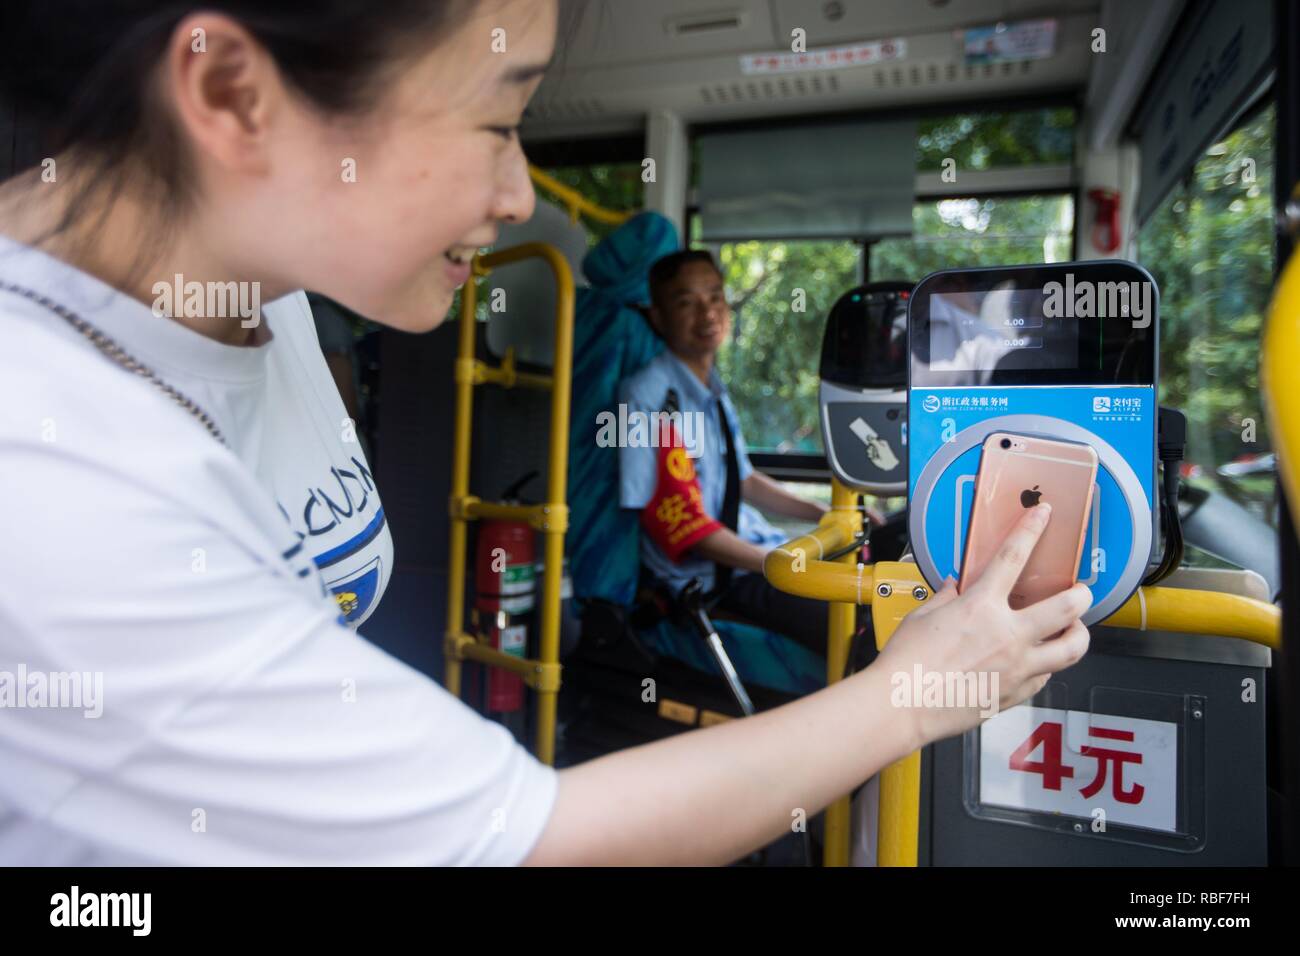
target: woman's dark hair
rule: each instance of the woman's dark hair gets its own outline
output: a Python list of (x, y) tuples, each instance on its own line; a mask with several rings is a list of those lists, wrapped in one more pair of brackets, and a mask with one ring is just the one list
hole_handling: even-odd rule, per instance
[[(127, 175), (159, 188), (153, 194), (172, 213), (186, 201), (189, 181), (186, 157), (171, 120), (155, 101), (151, 80), (173, 31), (183, 18), (198, 11), (226, 15), (242, 24), (269, 52), (288, 85), (325, 114), (352, 114), (371, 104), (382, 87), (383, 67), (402, 55), (428, 49), (461, 22), (475, 0), (208, 0), (3, 0), (0, 4), (0, 101), (16, 110), (19, 124), (36, 132), (38, 154), (49, 156), (71, 149), (95, 171), (87, 180), (119, 191)], [(56, 233), (86, 211), (74, 200)], [(27, 154), (29, 167), (40, 160)]]
[(688, 249), (672, 253), (659, 259), (653, 263), (648, 274), (648, 285), (652, 301), (658, 303), (661, 288), (676, 277), (683, 266), (689, 263), (700, 262), (706, 263), (722, 277), (722, 273), (710, 251), (698, 249)]

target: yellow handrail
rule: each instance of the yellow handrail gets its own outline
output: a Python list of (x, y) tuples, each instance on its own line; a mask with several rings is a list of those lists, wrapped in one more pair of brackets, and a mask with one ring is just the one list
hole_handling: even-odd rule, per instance
[(576, 223), (580, 213), (598, 221), (614, 225), (618, 225), (635, 215), (635, 212), (610, 210), (589, 200), (576, 190), (560, 182), (545, 172), (530, 164), (529, 169), (530, 177), (535, 184), (558, 198), (568, 211), (572, 221)]
[[(818, 527), (803, 544), (793, 542), (795, 559), (790, 566), (809, 564), (796, 574), (811, 574), (820, 578), (824, 568), (847, 570), (859, 567), (857, 550), (852, 550), (833, 562), (822, 560), (826, 553), (842, 549), (857, 538), (862, 529), (863, 514), (856, 506), (856, 494), (837, 480), (832, 478), (831, 509)], [(847, 665), (859, 601), (857, 592), (850, 594), (832, 588), (835, 600), (828, 607), (826, 671), (828, 685), (843, 679)], [(824, 816), (824, 842), (823, 861), (826, 866), (848, 866), (851, 829), (851, 802), (846, 794), (827, 807)], [(816, 553), (807, 550), (814, 544), (818, 545)], [(780, 573), (779, 562), (774, 562), (776, 573)]]
[[(1262, 343), (1261, 374), (1264, 402), (1276, 454), (1279, 479), (1292, 514), (1300, 519), (1300, 248), (1291, 257), (1283, 271), (1275, 290)], [(1296, 199), (1300, 202), (1300, 185), (1296, 191)]]
[[(823, 555), (845, 546), (854, 539), (856, 533), (847, 519), (856, 514), (860, 529), (861, 516), (853, 509), (840, 510), (833, 508), (815, 529), (768, 552), (764, 560), (764, 575), (773, 586), (786, 593), (819, 600), (860, 604), (870, 603), (870, 593), (873, 587), (871, 566), (856, 564), (847, 568), (843, 563), (822, 560)], [(840, 487), (838, 481), (833, 479), (833, 489)]]
[[(1179, 588), (1141, 587), (1129, 600), (1101, 623), (1110, 626), (1204, 634), (1245, 639), (1277, 650), (1280, 646), (1280, 608), (1240, 595)], [(769, 552), (764, 563), (764, 574), (777, 589), (819, 600), (871, 604), (876, 571), (872, 565), (850, 566), (809, 557), (850, 541), (834, 511), (828, 514), (814, 531), (790, 541)]]
[[(880, 562), (873, 565), (856, 564), (852, 555), (835, 562), (822, 560), (822, 554), (839, 549), (854, 539), (855, 531), (844, 515), (852, 509), (852, 496), (835, 481), (833, 485), (833, 508), (812, 532), (794, 539), (767, 553), (763, 572), (772, 585), (787, 592), (819, 600), (871, 604), (877, 646), (882, 649), (905, 618), (930, 595), (916, 565), (910, 562)], [(1280, 609), (1273, 605), (1235, 594), (1163, 587), (1142, 587), (1102, 623), (1109, 626), (1213, 635), (1254, 641), (1275, 650), (1280, 648)], [(917, 866), (919, 845), (921, 757), (918, 751), (883, 769), (880, 774), (876, 861), (882, 866)], [(849, 853), (847, 796), (827, 808), (825, 864), (846, 865)], [(833, 613), (828, 650), (828, 683), (840, 678), (843, 668), (835, 638), (838, 630)], [(1300, 273), (1292, 265), (1293, 277), (1300, 287)], [(846, 606), (842, 603), (831, 603), (832, 612)], [(1293, 332), (1300, 329), (1293, 311)], [(1291, 292), (1300, 296), (1299, 286)]]
[[(537, 758), (548, 765), (554, 761), (558, 693), (560, 684), (559, 633), (564, 534), (567, 528), (567, 475), (574, 311), (574, 283), (568, 262), (557, 249), (547, 243), (529, 243), (474, 257), (473, 274), (484, 277), (494, 268), (529, 259), (542, 259), (553, 271), (557, 288), (553, 369), (549, 377), (516, 373), (512, 354), (496, 369), (475, 358), (475, 312), (477, 291), (474, 280), (466, 283), (462, 290), (458, 353), (455, 376), (456, 396), (450, 511), (451, 517), (446, 634), (444, 640), (445, 684), (450, 693), (460, 696), (461, 661), (467, 659), (519, 673), (536, 694), (537, 713), (535, 747)], [(544, 572), (539, 607), (539, 646), (537, 659), (520, 659), (491, 647), (464, 631), (464, 592), (466, 573), (467, 522), (481, 517), (526, 519), (543, 537)], [(469, 494), (470, 446), (474, 386), (488, 382), (551, 390), (550, 429), (546, 500), (538, 505), (518, 506), (485, 502)]]

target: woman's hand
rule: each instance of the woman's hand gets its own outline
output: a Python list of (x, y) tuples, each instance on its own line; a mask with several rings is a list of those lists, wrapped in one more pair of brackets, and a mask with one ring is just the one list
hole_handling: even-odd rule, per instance
[[(918, 746), (967, 731), (991, 715), (985, 708), (991, 704), (1001, 710), (1024, 701), (1042, 689), (1052, 674), (1076, 663), (1089, 647), (1089, 632), (1078, 618), (1091, 605), (1091, 592), (1083, 583), (1017, 611), (1009, 606), (1008, 597), (1049, 519), (1050, 506), (1042, 504), (1028, 511), (1015, 526), (981, 577), (961, 595), (951, 578), (931, 600), (909, 615), (872, 665), (891, 677), (891, 687), (905, 687), (894, 704), (907, 708), (916, 730)], [(918, 706), (910, 688), (916, 677), (918, 664), (923, 678), (942, 679), (944, 687), (987, 688), (996, 701), (966, 699), (963, 707), (946, 698), (941, 706)]]
[(959, 597), (951, 584), (908, 616), (875, 663), (862, 672), (779, 708), (623, 750), (562, 771), (554, 810), (528, 861), (540, 865), (574, 864), (689, 865), (729, 862), (789, 831), (792, 811), (815, 813), (874, 774), (922, 745), (976, 726), (982, 717), (978, 700), (965, 707), (916, 707), (905, 711), (891, 704), (891, 679), (896, 673), (913, 681), (916, 666), (924, 673), (986, 673), (986, 687), (999, 690), (993, 706), (1008, 707), (1029, 697), (1056, 671), (1075, 663), (1087, 649), (1088, 633), (1077, 619), (1091, 600), (1083, 585), (1019, 611), (1010, 609), (1006, 598), (1043, 530), (1030, 513), (1017, 525), (979, 581)]

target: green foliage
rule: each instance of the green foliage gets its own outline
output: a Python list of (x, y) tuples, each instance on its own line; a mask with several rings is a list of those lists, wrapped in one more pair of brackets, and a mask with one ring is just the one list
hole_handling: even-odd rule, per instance
[(1043, 195), (1023, 198), (954, 198), (915, 206), (913, 214), (913, 236), (880, 240), (871, 249), (871, 276), (881, 279), (899, 278), (917, 281), (931, 272), (944, 269), (1059, 261), (1068, 261), (1072, 252), (1073, 202), (1069, 195)]
[[(1217, 467), (1244, 454), (1262, 452), (1271, 447), (1261, 401), (1258, 357), (1264, 314), (1270, 297), (1275, 263), (1272, 221), (1272, 151), (1274, 120), (1271, 106), (1209, 148), (1184, 182), (1172, 192), (1144, 226), (1139, 237), (1141, 262), (1153, 273), (1161, 293), (1161, 402), (1182, 409), (1188, 417), (1188, 461), (1202, 466), (1204, 483), (1226, 492), (1267, 516), (1272, 514), (1273, 492), (1270, 482), (1223, 481), (1214, 476)], [(1243, 441), (1247, 419), (1255, 423), (1255, 442)]]
[(954, 158), (958, 169), (977, 170), (1020, 165), (1069, 163), (1073, 160), (1075, 113), (1072, 108), (1024, 110), (1004, 113), (972, 113), (925, 119), (918, 122), (917, 171), (940, 171), (945, 158)]
[(857, 283), (859, 246), (849, 241), (749, 242), (723, 244), (719, 259), (734, 308), (732, 341), (719, 355), (719, 370), (733, 397), (751, 450), (821, 452), (821, 441), (817, 415), (818, 364), (824, 320), (838, 296)]
[[(1184, 410), (1189, 420), (1188, 460), (1200, 464), (1207, 475), (1237, 456), (1270, 448), (1259, 392), (1258, 347), (1274, 269), (1271, 199), (1273, 113), (1263, 111), (1211, 148), (1141, 230), (1140, 259), (1152, 272), (1162, 293), (1161, 401)], [(862, 245), (853, 241), (754, 241), (723, 244), (719, 257), (735, 312), (732, 341), (719, 356), (720, 370), (736, 402), (747, 438), (753, 450), (821, 451), (816, 399), (819, 352), (824, 320), (837, 297), (860, 281)], [(1068, 194), (1013, 198), (955, 198), (915, 205), (912, 235), (870, 243), (868, 275), (876, 279), (917, 280), (936, 269), (1068, 260), (1071, 255), (1074, 209)], [(918, 125), (917, 170), (934, 172), (950, 156), (962, 170), (1072, 161), (1075, 111), (1062, 108), (998, 113), (974, 113), (922, 120)], [(551, 174), (607, 208), (634, 209), (644, 202), (639, 163), (548, 169)], [(1272, 513), (1272, 482), (1210, 480), (1264, 513)], [(1241, 441), (1245, 421), (1255, 421), (1255, 443)], [(595, 242), (613, 228), (589, 223)], [(1242, 181), (1247, 159), (1254, 160), (1254, 182)]]
[[(817, 402), (817, 373), (824, 322), (836, 299), (859, 282), (861, 245), (847, 240), (814, 242), (754, 241), (722, 245), (721, 263), (735, 312), (732, 342), (719, 356), (719, 369), (735, 401), (747, 441), (754, 450), (821, 452)], [(870, 274), (874, 279), (915, 281), (940, 268), (1064, 260), (1069, 258), (1073, 203), (1068, 196), (1039, 196), (1020, 199), (955, 199), (917, 205), (914, 210), (914, 237), (883, 240), (871, 245)], [(803, 290), (804, 310), (800, 313), (798, 290)]]

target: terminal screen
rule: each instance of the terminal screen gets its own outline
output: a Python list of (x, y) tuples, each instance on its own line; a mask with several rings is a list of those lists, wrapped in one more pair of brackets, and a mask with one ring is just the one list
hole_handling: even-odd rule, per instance
[(1159, 300), (1156, 285), (1142, 268), (1119, 260), (955, 270), (933, 273), (918, 284), (910, 297), (908, 327), (909, 387), (955, 387), (1005, 385), (1150, 385), (1155, 383)]
[(1079, 363), (1079, 328), (1077, 322), (1059, 316), (1050, 317), (1044, 307), (1045, 297), (1040, 289), (995, 288), (991, 290), (932, 294), (929, 304), (929, 358), (931, 371), (940, 372), (991, 372), (995, 370), (1040, 369), (1074, 369)]

